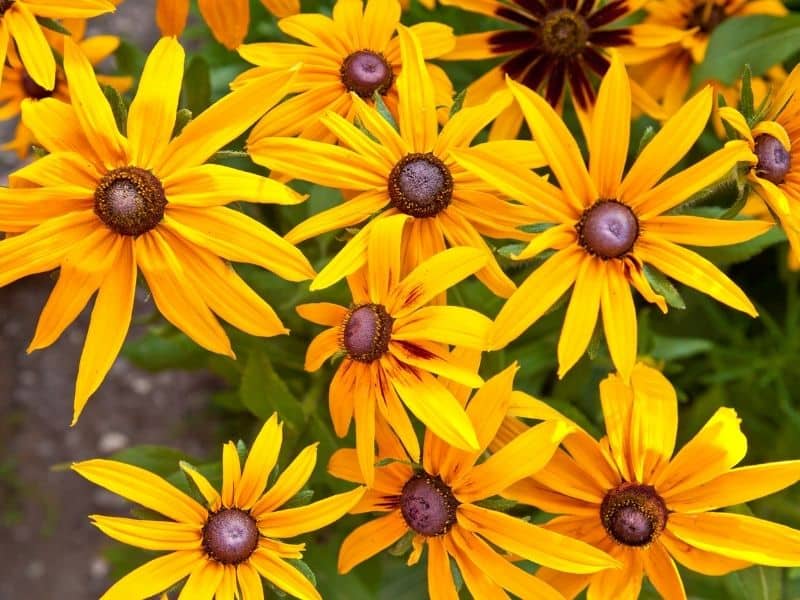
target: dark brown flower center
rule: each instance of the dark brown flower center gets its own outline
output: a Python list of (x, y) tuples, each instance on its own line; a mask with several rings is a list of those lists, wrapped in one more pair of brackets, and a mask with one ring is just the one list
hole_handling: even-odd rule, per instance
[(560, 9), (547, 14), (542, 23), (541, 35), (544, 48), (550, 54), (566, 57), (578, 55), (584, 50), (590, 34), (590, 29), (585, 19), (581, 16), (568, 9)]
[(387, 352), (394, 320), (387, 312), (384, 306), (379, 304), (364, 304), (356, 307), (350, 311), (343, 324), (343, 330), (341, 343), (350, 358), (362, 362), (372, 362)]
[(4, 15), (5, 12), (14, 4), (14, 0), (0, 0), (0, 16)]
[(53, 92), (52, 90), (47, 90), (35, 82), (28, 73), (27, 71), (24, 71), (21, 81), (24, 93), (26, 97), (38, 100), (52, 96)]
[(371, 98), (377, 90), (380, 95), (385, 95), (391, 87), (394, 77), (392, 69), (390, 65), (381, 53), (368, 50), (359, 50), (349, 55), (343, 62), (340, 69), (341, 79), (344, 85), (349, 91), (353, 91), (363, 98)]
[(639, 227), (638, 220), (631, 209), (627, 206), (615, 200), (599, 200), (589, 208), (585, 210), (576, 226), (580, 244), (590, 253), (604, 259), (618, 258), (630, 251), (639, 235)]
[(234, 508), (222, 510), (210, 515), (202, 531), (202, 539), (203, 547), (208, 555), (212, 559), (224, 564), (238, 564), (248, 559), (257, 548), (260, 535), (256, 522), (247, 512)]
[(413, 153), (407, 155), (396, 164), (389, 175), (388, 189), (393, 205), (402, 212), (417, 218), (432, 217), (444, 210), (451, 203), (453, 188), (453, 178), (447, 166), (438, 158), (431, 153)]
[(159, 179), (150, 172), (141, 168), (129, 166), (116, 169), (104, 176), (97, 187), (94, 194), (95, 204), (94, 209), (99, 218), (112, 230), (122, 235), (138, 236), (154, 228), (163, 219), (165, 207), (167, 203), (163, 187)]
[(404, 486), (400, 498), (400, 506), (402, 515), (408, 526), (417, 533), (424, 536), (438, 536), (447, 533), (456, 521), (456, 510), (459, 504), (451, 490), (438, 476), (434, 477), (424, 472), (416, 473)]
[(775, 184), (780, 184), (785, 181), (785, 177), (791, 168), (791, 158), (790, 153), (786, 150), (778, 139), (768, 134), (761, 134), (755, 140), (755, 153), (758, 158), (758, 162), (756, 166), (756, 174), (760, 177), (769, 181)]
[(603, 526), (614, 541), (623, 545), (635, 547), (647, 546), (657, 538), (666, 526), (668, 511), (663, 500), (656, 492), (653, 486), (625, 482), (608, 492), (602, 502), (600, 509), (600, 515)]
[(691, 12), (687, 17), (687, 23), (689, 27), (699, 27), (703, 33), (710, 33), (721, 23), (726, 19), (725, 9), (723, 5), (716, 4), (713, 0), (706, 0), (699, 3)]

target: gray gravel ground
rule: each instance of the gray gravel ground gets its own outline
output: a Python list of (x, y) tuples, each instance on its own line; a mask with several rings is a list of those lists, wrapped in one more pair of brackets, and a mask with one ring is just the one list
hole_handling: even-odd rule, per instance
[[(210, 445), (210, 429), (205, 423), (207, 398), (215, 383), (208, 375), (170, 372), (151, 375), (140, 371), (120, 358), (97, 394), (90, 401), (78, 425), (70, 429), (74, 380), (88, 320), (88, 309), (54, 346), (27, 356), (25, 352), (54, 279), (52, 275), (40, 275), (0, 289), (0, 600), (90, 600), (98, 597), (109, 584), (108, 567), (101, 552), (110, 545), (108, 539), (90, 525), (87, 516), (92, 513), (125, 514), (128, 505), (68, 471), (53, 469), (54, 465), (108, 454), (133, 444), (167, 444), (193, 455), (205, 456), (218, 450)], [(148, 51), (157, 38), (153, 15), (154, 0), (126, 0), (114, 15), (94, 20), (92, 32), (118, 33)], [(5, 180), (14, 163), (12, 156), (0, 156), (0, 179)], [(137, 314), (145, 314), (153, 308), (138, 302)]]

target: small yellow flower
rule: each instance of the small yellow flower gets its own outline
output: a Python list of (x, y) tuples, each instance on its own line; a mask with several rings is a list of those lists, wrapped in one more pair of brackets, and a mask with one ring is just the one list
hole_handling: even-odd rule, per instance
[(587, 169), (578, 146), (563, 121), (543, 98), (518, 83), (509, 83), (540, 149), (546, 157), (560, 187), (497, 156), (492, 156), (471, 148), (450, 152), (458, 163), (500, 191), (538, 211), (536, 222), (552, 225), (517, 255), (517, 259), (530, 259), (551, 248), (557, 251), (529, 276), (500, 310), (490, 337), (491, 348), (502, 348), (520, 335), (574, 285), (558, 346), (559, 376), (563, 376), (586, 351), (600, 311), (611, 359), (624, 378), (629, 376), (637, 355), (637, 318), (630, 286), (635, 287), (644, 298), (667, 312), (665, 300), (654, 292), (643, 271), (646, 263), (668, 275), (754, 317), (756, 310), (742, 291), (711, 262), (678, 244), (716, 246), (741, 242), (761, 234), (773, 226), (769, 222), (710, 219), (696, 216), (663, 214), (723, 177), (740, 161), (749, 161), (753, 156), (745, 142), (735, 141), (690, 167), (659, 181), (687, 153), (704, 129), (711, 111), (712, 95), (710, 86), (696, 95), (656, 134), (623, 177), (629, 144), (631, 93), (624, 65), (616, 54), (603, 81), (588, 129), (589, 164)]
[[(564, 439), (563, 446), (543, 469), (505, 490), (502, 495), (559, 516), (544, 525), (548, 530), (577, 538), (607, 552), (623, 563), (622, 569), (592, 574), (565, 573), (560, 569), (542, 568), (536, 574), (571, 599), (589, 585), (589, 597), (598, 600), (637, 600), (645, 573), (665, 600), (687, 599), (675, 562), (706, 575), (721, 575), (755, 564), (787, 567), (800, 565), (800, 531), (750, 516), (716, 510), (750, 501), (781, 490), (800, 480), (800, 461), (787, 461), (733, 468), (746, 456), (747, 442), (734, 409), (720, 407), (701, 430), (673, 456), (679, 416), (675, 390), (661, 373), (639, 362), (634, 369), (629, 385), (618, 375), (610, 375), (599, 386), (607, 435), (598, 442), (580, 428)], [(531, 398), (518, 400), (512, 414), (537, 419), (565, 418), (549, 406)], [(529, 429), (514, 417), (506, 419), (492, 448), (498, 450)]]
[(485, 265), (485, 255), (479, 250), (462, 247), (446, 250), (423, 262), (405, 277), (401, 277), (400, 247), (408, 216), (396, 215), (379, 221), (369, 241), (366, 268), (348, 278), (354, 304), (350, 309), (330, 303), (305, 304), (297, 308), (300, 315), (313, 322), (330, 327), (311, 342), (306, 357), (306, 370), (315, 371), (332, 355), (343, 352), (345, 356), (330, 385), (330, 411), (335, 430), (340, 437), (347, 434), (351, 420), (355, 419), (357, 449), (363, 476), (368, 483), (373, 481), (375, 456), (374, 443), (376, 419), (385, 419), (397, 433), (411, 456), (419, 458), (419, 442), (403, 405), (438, 435), (454, 446), (467, 450), (477, 447), (475, 433), (463, 410), (451, 393), (433, 374), (475, 388), (483, 382), (477, 372), (448, 360), (447, 344), (480, 350), (484, 348), (491, 321), (480, 313), (463, 307), (425, 306), (449, 288)]
[(180, 595), (181, 599), (210, 598), (215, 595), (218, 600), (263, 600), (261, 576), (294, 597), (304, 600), (320, 600), (320, 595), (309, 580), (286, 559), (301, 559), (306, 544), (291, 544), (281, 540), (317, 530), (339, 519), (361, 499), (365, 491), (362, 487), (297, 508), (279, 509), (302, 489), (311, 475), (316, 462), (316, 444), (306, 447), (285, 469), (270, 488), (265, 491), (268, 477), (276, 464), (282, 442), (282, 426), (274, 415), (263, 425), (242, 468), (235, 443), (229, 441), (222, 449), (222, 487), (219, 493), (199, 471), (184, 463), (179, 466), (193, 482), (207, 504), (202, 505), (160, 477), (141, 468), (115, 461), (96, 459), (73, 464), (72, 469), (92, 482), (170, 519), (161, 521), (91, 515), (92, 523), (107, 535), (121, 542), (149, 550), (171, 552), (152, 560), (123, 577), (102, 596), (100, 600), (142, 600), (166, 590), (188, 576)]
[[(344, 573), (409, 534), (413, 536), (409, 564), (416, 564), (427, 545), (428, 592), (431, 600), (457, 600), (458, 595), (450, 566), (450, 556), (454, 559), (469, 591), (475, 599), (507, 598), (504, 589), (525, 600), (562, 600), (563, 596), (549, 585), (518, 567), (497, 552), (495, 547), (534, 562), (574, 573), (589, 574), (620, 565), (614, 559), (584, 543), (480, 505), (480, 501), (496, 495), (506, 487), (539, 471), (553, 455), (562, 439), (573, 429), (562, 420), (549, 421), (533, 428), (488, 458), (481, 460), (489, 443), (494, 437), (516, 394), (512, 389), (517, 366), (513, 365), (484, 383), (468, 403), (468, 392), (462, 389), (459, 398), (478, 435), (479, 447), (471, 451), (453, 447), (427, 430), (421, 465), (411, 466), (403, 448), (388, 430), (378, 428), (379, 458), (389, 463), (376, 469), (375, 480), (359, 503), (352, 509), (353, 513), (378, 512), (385, 514), (357, 528), (343, 542), (339, 555), (339, 571)], [(355, 450), (340, 449), (332, 456), (328, 469), (335, 476), (351, 482), (363, 482)]]

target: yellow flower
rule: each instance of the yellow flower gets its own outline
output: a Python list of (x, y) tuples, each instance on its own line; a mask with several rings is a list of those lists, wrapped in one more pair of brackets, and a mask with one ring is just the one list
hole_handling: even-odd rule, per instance
[(445, 290), (481, 268), (486, 262), (485, 253), (475, 249), (460, 247), (446, 250), (423, 262), (405, 277), (401, 277), (401, 241), (408, 216), (398, 215), (378, 221), (368, 244), (366, 269), (348, 278), (354, 303), (350, 309), (330, 303), (305, 304), (296, 308), (306, 320), (330, 327), (312, 341), (307, 352), (305, 368), (313, 372), (335, 353), (343, 352), (345, 357), (330, 384), (329, 405), (335, 431), (341, 438), (347, 433), (351, 420), (355, 417), (357, 449), (363, 477), (369, 482), (373, 481), (375, 456), (374, 443), (375, 419), (384, 418), (398, 434), (412, 457), (419, 458), (419, 443), (403, 404), (434, 432), (454, 446), (467, 450), (477, 447), (475, 433), (463, 410), (446, 386), (434, 377), (433, 373), (468, 386), (478, 387), (483, 381), (475, 371), (452, 362), (448, 359), (447, 344), (477, 349), (483, 349), (491, 321), (480, 313), (463, 307), (425, 306)]
[(692, 146), (704, 128), (711, 110), (712, 96), (710, 87), (697, 94), (654, 136), (623, 178), (629, 143), (631, 95), (624, 66), (617, 55), (601, 85), (589, 128), (588, 141), (590, 158), (588, 170), (576, 142), (560, 118), (543, 98), (516, 82), (508, 82), (561, 188), (501, 158), (470, 149), (452, 152), (455, 160), (502, 192), (538, 210), (537, 222), (553, 225), (538, 236), (515, 258), (530, 259), (551, 248), (557, 251), (540, 265), (507, 301), (496, 318), (490, 341), (491, 348), (503, 348), (536, 321), (574, 284), (558, 346), (559, 376), (563, 376), (583, 354), (594, 331), (599, 310), (612, 361), (624, 377), (628, 377), (637, 357), (637, 322), (630, 284), (647, 300), (667, 311), (665, 300), (654, 292), (644, 273), (644, 263), (737, 309), (754, 316), (757, 312), (744, 293), (711, 262), (677, 244), (713, 246), (742, 242), (768, 230), (770, 222), (709, 219), (695, 216), (663, 214), (729, 173), (738, 161), (748, 161), (753, 155), (743, 141), (735, 141), (688, 168), (659, 182)]
[[(114, 11), (116, 5), (106, 0), (62, 0), (58, 2), (42, 2), (38, 0), (0, 0), (0, 65), (4, 65), (11, 40), (16, 44), (16, 49), (21, 60), (32, 81), (46, 90), (52, 90), (56, 82), (56, 61), (41, 26), (36, 19), (40, 17), (56, 19), (73, 18), (87, 18)], [(0, 84), (3, 76), (0, 72)]]
[[(475, 599), (507, 598), (504, 589), (526, 600), (562, 600), (560, 593), (506, 559), (493, 546), (533, 562), (573, 573), (589, 574), (620, 565), (607, 555), (582, 542), (549, 531), (506, 514), (480, 506), (479, 502), (496, 495), (512, 484), (534, 474), (546, 465), (561, 441), (573, 429), (562, 420), (549, 421), (536, 426), (485, 460), (480, 460), (512, 403), (512, 385), (517, 366), (513, 365), (486, 382), (467, 404), (467, 392), (459, 395), (478, 436), (479, 448), (469, 452), (451, 446), (430, 432), (426, 432), (422, 465), (411, 466), (403, 449), (388, 430), (379, 431), (380, 458), (389, 463), (377, 469), (375, 480), (352, 513), (378, 512), (388, 513), (357, 528), (344, 540), (339, 555), (339, 571), (344, 573), (407, 535), (412, 535), (413, 550), (407, 562), (415, 565), (427, 545), (428, 592), (431, 600), (456, 600), (458, 596), (450, 566), (450, 556), (455, 560), (466, 586)], [(328, 469), (332, 475), (348, 481), (363, 482), (354, 450), (341, 448), (332, 456)]]
[[(619, 375), (611, 375), (599, 385), (607, 435), (597, 442), (581, 428), (567, 437), (549, 464), (529, 478), (513, 485), (501, 494), (559, 516), (544, 525), (548, 530), (577, 538), (606, 551), (623, 563), (623, 569), (587, 575), (566, 573), (543, 567), (537, 574), (571, 599), (588, 585), (590, 598), (598, 600), (637, 600), (644, 573), (662, 596), (669, 600), (687, 599), (675, 562), (706, 575), (722, 575), (753, 564), (794, 567), (800, 564), (800, 531), (749, 516), (714, 510), (746, 502), (778, 491), (800, 480), (800, 461), (788, 461), (734, 468), (746, 455), (747, 443), (734, 410), (720, 407), (701, 430), (674, 456), (678, 415), (676, 392), (661, 373), (639, 362), (634, 369), (629, 386)], [(515, 405), (515, 415), (539, 419), (565, 418), (547, 405), (530, 398)], [(506, 419), (492, 448), (500, 448), (528, 428), (515, 419)]]
[(642, 23), (632, 28), (633, 45), (620, 49), (627, 64), (632, 65), (631, 76), (654, 98), (662, 101), (664, 113), (671, 115), (680, 108), (690, 88), (692, 65), (703, 62), (711, 32), (728, 18), (754, 14), (786, 15), (788, 11), (781, 0), (663, 0), (656, 2), (646, 2), (642, 4), (646, 15)]
[[(487, 192), (487, 184), (454, 163), (450, 153), (456, 148), (469, 146), (473, 139), (511, 100), (509, 93), (499, 94), (484, 105), (458, 111), (439, 133), (433, 84), (425, 67), (420, 43), (411, 29), (399, 26), (401, 56), (405, 68), (398, 79), (399, 103), (399, 131), (354, 93), (352, 99), (362, 129), (330, 111), (320, 120), (340, 141), (342, 145), (295, 138), (251, 138), (247, 148), (255, 162), (315, 183), (358, 192), (355, 196), (339, 205), (311, 217), (286, 234), (286, 240), (297, 243), (322, 233), (358, 224), (375, 215), (326, 266), (312, 284), (311, 290), (327, 287), (364, 264), (366, 247), (375, 223), (387, 216), (400, 212), (413, 216), (402, 245), (403, 273), (407, 272), (422, 261), (445, 248), (445, 244), (478, 248), (485, 254), (488, 262), (476, 275), (495, 293), (506, 297), (514, 291), (515, 285), (501, 269), (481, 234), (498, 238), (530, 239), (516, 228), (532, 217), (527, 208), (506, 201)], [(512, 141), (497, 141), (478, 145), (487, 153), (510, 156), (528, 167), (543, 165), (543, 158), (535, 144)]]
[[(0, 88), (0, 121), (16, 117), (20, 114), (22, 101), (27, 98), (34, 100), (50, 97), (69, 102), (69, 93), (62, 67), (57, 66), (55, 87), (51, 90), (47, 90), (37, 84), (30, 76), (21, 62), (15, 48), (11, 47), (8, 54)], [(61, 22), (72, 34), (73, 40), (77, 43), (92, 65), (97, 65), (111, 55), (119, 45), (120, 40), (117, 36), (101, 35), (83, 39), (86, 29), (86, 20), (76, 19)], [(36, 142), (30, 130), (20, 121), (15, 129), (14, 139), (0, 146), (1, 150), (14, 150), (21, 160), (28, 156), (31, 145)], [(122, 93), (128, 90), (132, 83), (132, 78), (125, 76), (113, 76), (98, 74), (97, 79), (99, 83), (113, 87)], [(45, 29), (45, 36), (52, 47), (60, 54), (64, 54), (64, 36)]]
[[(351, 92), (371, 103), (374, 92), (380, 93), (393, 114), (397, 115), (398, 89), (396, 82), (402, 66), (400, 43), (395, 33), (400, 20), (401, 7), (397, 0), (366, 0), (338, 0), (334, 6), (332, 18), (319, 14), (302, 14), (282, 19), (277, 23), (282, 32), (304, 43), (265, 43), (247, 44), (237, 49), (242, 58), (258, 66), (243, 73), (231, 85), (235, 88), (264, 75), (303, 63), (292, 90), (297, 95), (276, 107), (257, 124), (250, 137), (250, 144), (271, 136), (293, 136), (299, 134), (312, 139), (332, 141), (335, 137), (318, 120), (328, 109), (352, 121), (356, 110)], [(411, 27), (418, 39), (425, 59), (437, 58), (452, 48), (454, 41), (451, 28), (440, 23), (426, 22)], [(445, 115), (452, 102), (452, 86), (445, 72), (434, 64), (422, 63), (432, 79), (435, 104)]]
[(770, 103), (770, 107), (762, 121), (751, 124), (734, 108), (727, 106), (719, 109), (720, 117), (734, 129), (747, 143), (753, 153), (752, 167), (747, 177), (755, 192), (763, 200), (780, 223), (789, 241), (795, 261), (800, 257), (800, 98), (796, 95), (800, 82), (800, 67), (795, 67)]
[(130, 325), (138, 266), (143, 272), (156, 306), (163, 316), (207, 350), (233, 356), (229, 340), (214, 314), (252, 335), (270, 336), (287, 332), (273, 310), (220, 258), (259, 265), (290, 281), (312, 278), (315, 273), (300, 251), (258, 222), (223, 205), (235, 200), (296, 204), (304, 198), (275, 181), (220, 165), (204, 165), (205, 160), (251, 125), (265, 107), (281, 99), (292, 76), (286, 72), (227, 96), (194, 119), (171, 141), (183, 74), (184, 52), (174, 38), (162, 39), (150, 54), (127, 119), (127, 137), (118, 130), (113, 113), (96, 80), (91, 65), (75, 43), (66, 39), (64, 64), (73, 106), (53, 98), (23, 102), (23, 122), (50, 154), (11, 175), (13, 189), (0, 188), (0, 231), (22, 234), (0, 241), (0, 287), (30, 274), (61, 268), (59, 279), (41, 315), (29, 352), (52, 344), (98, 291), (80, 363), (75, 390), (75, 420), (114, 362)]
[[(201, 15), (208, 25), (215, 39), (231, 51), (241, 45), (248, 32), (250, 21), (250, 0), (198, 0), (198, 5)], [(185, 27), (189, 11), (189, 0), (156, 0), (156, 23), (163, 36), (180, 36)], [(300, 0), (260, 0), (267, 10), (279, 17), (284, 17), (298, 13), (300, 9)]]
[(101, 600), (136, 600), (148, 598), (169, 588), (188, 576), (180, 595), (181, 599), (210, 598), (215, 595), (218, 600), (263, 600), (261, 576), (294, 597), (304, 600), (319, 600), (321, 596), (307, 578), (286, 559), (301, 559), (306, 544), (291, 544), (281, 540), (320, 529), (340, 518), (360, 500), (366, 490), (362, 487), (297, 508), (278, 509), (300, 492), (316, 465), (317, 444), (309, 445), (289, 464), (270, 488), (265, 491), (268, 477), (276, 464), (282, 442), (282, 426), (274, 414), (262, 427), (242, 468), (236, 446), (232, 441), (223, 446), (221, 492), (217, 491), (199, 471), (184, 462), (179, 465), (206, 501), (205, 507), (160, 477), (141, 468), (116, 461), (95, 459), (74, 464), (72, 468), (86, 479), (171, 520), (148, 520), (92, 515), (92, 523), (107, 535), (121, 542), (149, 550), (171, 552), (152, 560), (123, 577), (101, 596)]

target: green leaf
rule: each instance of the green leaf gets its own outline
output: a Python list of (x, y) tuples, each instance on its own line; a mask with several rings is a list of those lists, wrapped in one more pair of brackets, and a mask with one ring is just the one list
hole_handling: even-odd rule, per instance
[(101, 84), (101, 88), (105, 96), (111, 107), (117, 127), (122, 134), (126, 135), (127, 120), (128, 108), (125, 102), (117, 90), (112, 86)]
[(289, 426), (297, 431), (301, 428), (305, 420), (301, 405), (275, 370), (270, 360), (262, 350), (256, 349), (249, 355), (242, 377), (240, 388), (242, 402), (253, 414), (264, 420), (268, 419), (274, 412), (278, 412), (280, 416)]
[(532, 233), (536, 234), (544, 232), (556, 225), (555, 223), (533, 223), (535, 224), (524, 225), (517, 227), (522, 231), (528, 233)]
[(309, 489), (299, 491), (294, 497), (293, 497), (286, 502), (280, 509), (288, 508), (292, 508), (304, 506), (308, 505), (314, 497), (314, 491)]
[(711, 80), (719, 81), (727, 85), (732, 85), (745, 64), (749, 64), (753, 75), (759, 76), (771, 67), (783, 61), (792, 55), (800, 45), (800, 15), (775, 16), (762, 14), (730, 18), (721, 23), (711, 34), (704, 61), (695, 67), (692, 78), (695, 87)]
[(680, 309), (686, 309), (685, 303), (679, 292), (661, 271), (651, 265), (644, 265), (644, 274), (646, 278), (655, 292), (663, 296), (668, 305)]
[(752, 87), (752, 73), (749, 64), (746, 64), (741, 77), (741, 88), (738, 106), (739, 111), (749, 124), (755, 113), (754, 99)]
[(127, 342), (122, 353), (138, 367), (151, 371), (157, 371), (175, 368), (197, 369), (203, 365), (204, 359), (208, 356), (208, 352), (202, 348), (181, 332), (168, 328), (158, 327), (160, 328), (151, 328), (147, 335), (140, 339)]
[(389, 554), (393, 556), (404, 556), (412, 547), (412, 541), (416, 534), (410, 529), (406, 534), (401, 537), (388, 551)]
[(209, 160), (209, 162), (218, 162), (226, 160), (236, 159), (249, 158), (249, 154), (245, 151), (229, 150), (220, 150), (215, 153), (212, 156)]
[(393, 116), (386, 105), (381, 95), (376, 91), (373, 95), (373, 100), (375, 104), (375, 107), (382, 118), (388, 122), (395, 130), (399, 131), (398, 126)]
[(236, 444), (236, 448), (240, 463), (242, 466), (246, 461), (249, 453), (249, 449), (243, 440), (239, 439)]
[(207, 108), (211, 103), (211, 89), (210, 68), (208, 62), (200, 55), (194, 55), (191, 59), (184, 75), (184, 83), (183, 88), (186, 107), (195, 115), (199, 114)]
[(502, 246), (497, 249), (497, 253), (504, 257), (508, 258), (513, 260), (513, 257), (519, 254), (526, 248), (528, 244), (524, 243), (514, 243)]
[(782, 596), (782, 575), (780, 569), (760, 566), (753, 567), (732, 573), (725, 577), (725, 586), (733, 599), (750, 600), (780, 600)]
[(642, 134), (638, 146), (637, 152), (637, 156), (639, 156), (655, 135), (655, 129), (652, 125), (648, 125)]
[(316, 577), (314, 573), (308, 565), (303, 561), (299, 559), (285, 559), (299, 571), (316, 587), (317, 583)]
[(467, 93), (467, 89), (465, 88), (458, 93), (455, 97), (451, 106), (449, 114), (451, 118), (463, 108), (463, 104)]
[(496, 496), (476, 502), (477, 505), (484, 508), (500, 512), (507, 512), (518, 504), (516, 501)]
[(700, 354), (704, 354), (710, 351), (713, 347), (713, 343), (709, 340), (697, 338), (667, 337), (656, 334), (652, 334), (652, 348), (649, 353), (653, 358), (667, 362), (677, 360), (688, 358)]
[(192, 119), (193, 118), (193, 114), (191, 110), (184, 108), (177, 110), (175, 125), (173, 129), (172, 136), (173, 138), (179, 135)]
[(786, 239), (785, 235), (781, 229), (776, 226), (765, 233), (748, 241), (733, 245), (721, 247), (701, 248), (695, 248), (696, 251), (717, 265), (729, 265), (744, 262), (771, 246), (781, 243)]
[(37, 17), (37, 22), (43, 27), (64, 35), (68, 36), (72, 36), (71, 32), (60, 23), (52, 18), (44, 17)]
[(120, 450), (112, 455), (111, 459), (139, 467), (165, 477), (175, 472), (181, 461), (189, 462), (193, 460), (185, 454), (172, 448), (153, 445), (140, 445)]

